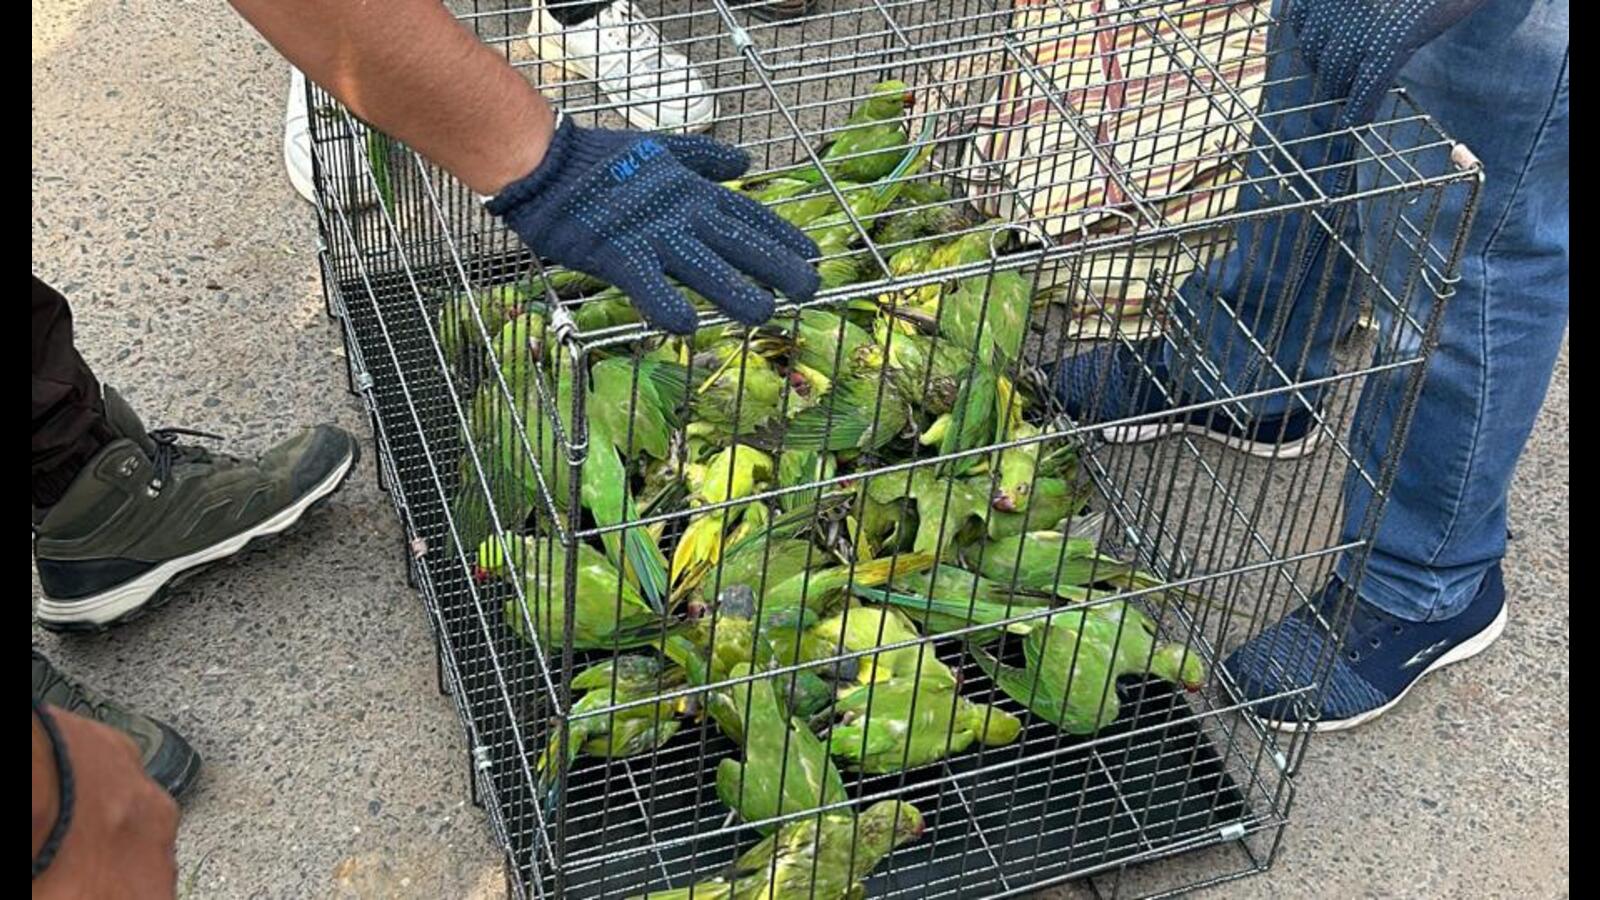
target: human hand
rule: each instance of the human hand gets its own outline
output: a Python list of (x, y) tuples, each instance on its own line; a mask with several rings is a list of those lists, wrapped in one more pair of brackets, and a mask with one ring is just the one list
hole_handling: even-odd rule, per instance
[[(52, 863), (32, 883), (33, 898), (174, 898), (177, 874), (175, 853), (178, 813), (175, 801), (145, 773), (133, 741), (114, 729), (75, 714), (48, 707), (67, 755), (73, 781), (72, 818)], [(60, 811), (58, 776), (51, 747), (36, 716), (33, 722), (33, 852), (36, 857)]]
[(1347, 99), (1340, 126), (1356, 126), (1370, 122), (1384, 93), (1392, 87), (1398, 74), (1416, 51), (1481, 6), (1485, 0), (1286, 0), (1281, 20), (1293, 30), (1306, 63), (1316, 75), (1323, 99)]
[(667, 280), (669, 276), (706, 298), (729, 317), (749, 326), (770, 318), (775, 302), (772, 294), (747, 280), (747, 275), (795, 300), (808, 300), (819, 289), (819, 275), (808, 259), (821, 255), (812, 240), (755, 201), (716, 184), (741, 176), (750, 162), (743, 152), (701, 136), (660, 135), (579, 127), (569, 119), (559, 126), (541, 164), (528, 176), (506, 188), (488, 204), (536, 253), (612, 284), (628, 294), (647, 322), (676, 334), (692, 334), (698, 319), (687, 297)]

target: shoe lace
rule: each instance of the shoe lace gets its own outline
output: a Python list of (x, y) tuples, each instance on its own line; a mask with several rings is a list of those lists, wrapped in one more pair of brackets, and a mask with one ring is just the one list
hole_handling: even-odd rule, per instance
[(1345, 632), (1345, 653), (1350, 662), (1358, 662), (1364, 652), (1381, 648), (1385, 636), (1399, 636), (1404, 630), (1404, 625), (1400, 620), (1383, 615), (1358, 599), (1349, 624)]
[(153, 492), (159, 492), (170, 478), (172, 469), (175, 464), (188, 461), (202, 462), (210, 459), (211, 455), (206, 449), (179, 443), (178, 439), (185, 436), (211, 440), (225, 440), (222, 436), (202, 431), (175, 427), (148, 430), (147, 435), (156, 446), (153, 461), (155, 473), (149, 489)]

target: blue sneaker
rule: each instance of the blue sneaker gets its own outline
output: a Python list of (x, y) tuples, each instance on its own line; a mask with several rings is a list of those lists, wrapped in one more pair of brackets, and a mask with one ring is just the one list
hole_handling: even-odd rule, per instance
[[(1132, 352), (1119, 343), (1105, 344), (1063, 359), (1043, 371), (1051, 390), (1067, 414), (1080, 423), (1089, 424), (1156, 414), (1200, 401), (1178, 397), (1166, 365), (1161, 340), (1155, 339), (1138, 343)], [(1241, 426), (1221, 409), (1215, 406), (1144, 422), (1103, 428), (1100, 433), (1106, 442), (1116, 444), (1144, 443), (1175, 433), (1195, 433), (1256, 457), (1291, 460), (1313, 452), (1322, 435), (1314, 414), (1302, 406), (1285, 415), (1259, 418)]]
[[(1474, 599), (1462, 612), (1447, 620), (1419, 623), (1399, 619), (1358, 598), (1345, 631), (1340, 655), (1333, 662), (1318, 716), (1310, 725), (1316, 731), (1344, 730), (1363, 724), (1393, 708), (1424, 675), (1479, 654), (1502, 634), (1507, 618), (1501, 566), (1491, 567)], [(1335, 577), (1312, 607), (1304, 605), (1235, 650), (1223, 663), (1248, 701), (1302, 688), (1314, 680), (1314, 670), (1332, 638), (1320, 614), (1333, 615), (1345, 588)], [(1306, 694), (1266, 701), (1251, 710), (1270, 727), (1287, 732), (1300, 726)]]

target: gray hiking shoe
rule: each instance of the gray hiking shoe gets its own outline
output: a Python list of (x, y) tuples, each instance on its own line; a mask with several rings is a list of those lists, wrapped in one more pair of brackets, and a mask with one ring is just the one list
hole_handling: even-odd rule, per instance
[(181, 434), (209, 436), (177, 429), (145, 430), (135, 414), (113, 389), (105, 388), (106, 419), (119, 437), (91, 459), (58, 503), (36, 518), (34, 552), (44, 596), (36, 612), (41, 625), (52, 630), (95, 630), (128, 619), (161, 599), (165, 587), (200, 567), (234, 555), (254, 539), (279, 533), (296, 523), (306, 510), (338, 488), (358, 459), (358, 444), (350, 434), (331, 425), (316, 425), (269, 450), (257, 460), (243, 460), (176, 442)]
[(174, 797), (178, 797), (192, 784), (201, 766), (201, 757), (177, 732), (164, 723), (127, 709), (93, 692), (61, 672), (35, 648), (32, 652), (32, 696), (44, 703), (93, 720), (118, 730), (132, 739), (138, 749), (145, 772)]

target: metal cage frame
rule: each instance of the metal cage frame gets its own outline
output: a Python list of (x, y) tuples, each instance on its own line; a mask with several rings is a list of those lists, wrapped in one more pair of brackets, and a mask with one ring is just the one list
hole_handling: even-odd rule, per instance
[[(809, 163), (823, 173), (814, 191), (843, 207), (852, 237), (836, 255), (860, 276), (803, 304), (781, 304), (773, 327), (795, 329), (802, 310), (841, 310), (850, 299), (889, 297), (977, 278), (986, 305), (999, 273), (1015, 272), (1049, 302), (1029, 307), (1027, 345), (1011, 371), (1018, 385), (1098, 337), (1129, 349), (1153, 334), (1204, 383), (1221, 384), (1221, 367), (1193, 331), (1231, 322), (1277, 385), (1185, 405), (1181, 411), (1236, 419), (1271, 397), (1309, 410), (1322, 445), (1314, 455), (1260, 459), (1223, 451), (1191, 434), (1133, 446), (1104, 441), (1108, 429), (1152, 424), (1159, 414), (1083, 423), (1056, 414), (1039, 433), (1006, 435), (950, 454), (925, 450), (798, 483), (599, 525), (584, 517), (579, 487), (592, 452), (582, 377), (563, 403), (557, 381), (602, 359), (633, 359), (662, 342), (641, 323), (584, 323), (585, 299), (562, 296), (560, 272), (535, 259), (446, 173), (360, 122), (315, 86), (309, 86), (322, 270), (330, 315), (342, 322), (352, 386), (372, 416), (380, 479), (404, 525), (407, 572), (424, 599), (436, 641), (440, 690), (453, 696), (469, 750), (468, 782), (505, 854), (508, 895), (627, 897), (712, 876), (756, 840), (752, 828), (821, 817), (814, 807), (757, 823), (733, 821), (712, 791), (715, 765), (739, 749), (705, 720), (639, 755), (558, 764), (553, 804), (538, 759), (582, 721), (719, 691), (806, 671), (811, 661), (575, 711), (570, 679), (590, 657), (573, 646), (577, 547), (655, 527), (670, 536), (698, 517), (809, 496), (816, 530), (865, 482), (931, 473), (964, 459), (989, 465), (992, 491), (1001, 453), (1029, 446), (1077, 448), (1073, 475), (1093, 511), (1067, 521), (1157, 580), (1093, 592), (1085, 608), (1134, 603), (1206, 667), (1204, 688), (1187, 695), (1155, 680), (1120, 687), (1123, 715), (1090, 737), (1069, 737), (998, 690), (963, 648), (981, 625), (830, 655), (830, 664), (927, 646), (960, 676), (960, 695), (1024, 717), (1015, 743), (977, 748), (899, 773), (846, 775), (848, 797), (823, 811), (859, 810), (880, 799), (910, 799), (929, 821), (928, 834), (891, 852), (865, 881), (873, 896), (1007, 896), (1074, 879), (1109, 894), (1162, 895), (1265, 870), (1278, 851), (1310, 729), (1277, 734), (1249, 711), (1270, 700), (1314, 705), (1321, 684), (1307, 684), (1295, 697), (1247, 698), (1220, 663), (1227, 649), (1314, 595), (1339, 557), (1356, 585), (1404, 434), (1380, 448), (1357, 394), (1393, 383), (1408, 422), (1468, 221), (1441, 216), (1447, 194), (1464, 191), (1469, 216), (1481, 174), (1473, 159), (1398, 91), (1373, 123), (1312, 138), (1349, 141), (1357, 157), (1318, 168), (1305, 148), (1279, 138), (1279, 111), (1259, 109), (1256, 94), (1270, 88), (1267, 2), (1151, 0), (1105, 5), (991, 0), (839, 0), (793, 24), (757, 23), (736, 3), (651, 3), (649, 22), (703, 73), (720, 109), (710, 133), (749, 151), (758, 175)], [(1349, 316), (1359, 307), (1385, 326), (1347, 332), (1334, 374), (1312, 377), (1279, 359), (1282, 321), (1249, 321), (1213, 290), (1200, 310), (1178, 285), (1213, 272), (1247, 222), (1298, 222), (1290, 247), (1250, 248), (1247, 265), (1264, 267), (1321, 239), (1350, 272), (1344, 285), (1324, 266), (1316, 302)], [(850, 200), (867, 189), (831, 175), (818, 155), (874, 81), (897, 75), (916, 92), (906, 159), (925, 149), (925, 169), (906, 178), (947, 189), (947, 198), (859, 215)], [(541, 363), (518, 385), (495, 350), (465, 358), (440, 327), (441, 304), (515, 282), (546, 304)], [(529, 9), (484, 10), (475, 2), (456, 15), (584, 124), (617, 124), (617, 101), (552, 60), (531, 57), (521, 28)], [(977, 235), (989, 243), (985, 259), (911, 274), (896, 271), (890, 260), (913, 241), (879, 241), (889, 215), (937, 207), (985, 212), (945, 236)], [(502, 522), (493, 459), (473, 436), (476, 395), (503, 402), (539, 510)], [(451, 506), (464, 490), (487, 497), (491, 537), (535, 551), (512, 562), (509, 583), (476, 578), (478, 544)], [(564, 639), (549, 647), (526, 640), (536, 584), (566, 609)], [(1364, 478), (1378, 497), (1351, 538), (1338, 532), (1338, 484)], [(1131, 68), (1154, 73), (1135, 106), (1086, 113), (1080, 105), (1135, 89)], [(1050, 53), (1087, 39), (1100, 82), (1068, 85), (1085, 57)], [(1006, 92), (1032, 94), (1029, 116), (1002, 125), (993, 116)], [(465, 327), (471, 341), (492, 349), (496, 331), (475, 306)], [(1325, 189), (1330, 170), (1364, 175), (1344, 194)], [(1054, 611), (1032, 609), (1002, 624), (1050, 626)], [(1056, 210), (1055, 192), (1092, 199)], [(1260, 199), (1248, 212), (1234, 207), (1246, 190)], [(702, 334), (728, 324), (708, 310)], [(559, 552), (566, 589), (554, 592)]]

